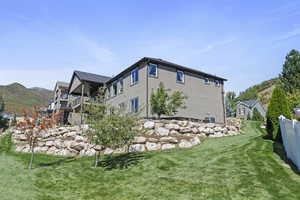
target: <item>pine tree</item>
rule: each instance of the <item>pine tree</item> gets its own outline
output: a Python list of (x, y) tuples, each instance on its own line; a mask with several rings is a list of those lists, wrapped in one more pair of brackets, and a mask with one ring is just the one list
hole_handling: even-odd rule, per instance
[(236, 113), (236, 103), (237, 101), (235, 92), (233, 92), (229, 91), (228, 93), (227, 91), (225, 98), (226, 112), (226, 116), (229, 117), (235, 117)]
[(0, 113), (2, 113), (5, 109), (5, 105), (4, 100), (2, 96), (0, 96)]
[(276, 87), (273, 92), (268, 108), (267, 115), (267, 128), (268, 136), (269, 138), (275, 140), (280, 141), (282, 140), (281, 135), (279, 124), (279, 116), (282, 115), (289, 119), (291, 118), (291, 114), (289, 108), (288, 102), (285, 93), (283, 89), (279, 87)]
[(296, 50), (292, 49), (286, 57), (286, 60), (283, 66), (283, 68), (282, 72), (280, 76), (280, 79), (283, 85), (283, 88), (286, 92), (291, 93), (296, 89), (300, 90), (300, 53)]
[(263, 121), (264, 119), (264, 118), (257, 109), (258, 108), (254, 108), (253, 111), (252, 120), (255, 121)]

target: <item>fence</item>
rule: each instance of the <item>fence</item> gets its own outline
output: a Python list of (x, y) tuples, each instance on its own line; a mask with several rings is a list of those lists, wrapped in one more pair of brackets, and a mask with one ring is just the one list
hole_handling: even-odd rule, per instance
[(280, 127), (282, 135), (283, 143), (287, 156), (297, 167), (300, 172), (300, 122), (299, 122), (295, 120), (289, 120), (284, 117), (285, 116), (280, 116), (279, 119), (280, 123)]

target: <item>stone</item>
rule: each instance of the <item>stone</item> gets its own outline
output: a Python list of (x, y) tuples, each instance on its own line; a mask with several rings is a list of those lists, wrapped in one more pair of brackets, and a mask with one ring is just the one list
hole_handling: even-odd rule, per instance
[(179, 132), (175, 130), (171, 130), (169, 134), (170, 135), (172, 135), (177, 136), (181, 134)]
[(47, 141), (46, 144), (46, 146), (50, 146), (48, 147), (53, 146), (54, 146), (54, 141)]
[(188, 121), (178, 121), (178, 125), (182, 127), (184, 127), (188, 125)]
[(74, 149), (78, 151), (80, 151), (85, 148), (85, 147), (84, 143), (72, 142), (70, 146), (70, 148)]
[(199, 133), (199, 132), (198, 128), (195, 128), (195, 127), (191, 129), (193, 134), (195, 134)]
[(86, 149), (88, 150), (84, 151), (84, 155), (91, 156), (95, 155), (95, 152), (97, 152), (93, 149)]
[(222, 132), (222, 128), (218, 126), (214, 128), (214, 131), (217, 132)]
[(133, 144), (135, 145), (131, 145), (129, 148), (129, 152), (141, 152), (145, 151), (145, 145), (143, 144)]
[(191, 121), (188, 123), (188, 127), (192, 127), (190, 128), (196, 127), (196, 128), (200, 126), (200, 123), (195, 122), (191, 122)]
[(196, 145), (200, 144), (201, 142), (199, 138), (197, 137), (193, 137), (190, 141), (193, 146)]
[(174, 143), (174, 144), (178, 143), (178, 140), (176, 138), (172, 137), (162, 137), (162, 139), (161, 137), (159, 141), (165, 143)]
[(21, 141), (27, 141), (27, 136), (24, 134), (20, 134), (19, 136), (18, 134), (18, 139)]
[(144, 128), (149, 129), (153, 129), (155, 127), (155, 123), (152, 121), (146, 121), (143, 126)]
[(161, 146), (161, 144), (157, 143), (150, 142), (146, 142), (146, 147), (148, 151), (151, 151), (160, 150)]
[(202, 126), (198, 128), (198, 130), (200, 133), (204, 133), (205, 129), (205, 127), (202, 127)]
[(155, 143), (159, 141), (157, 138), (148, 138), (148, 141), (151, 142)]
[(158, 122), (156, 122), (155, 125), (155, 129), (157, 129), (161, 127), (164, 127), (164, 123)]
[(96, 151), (101, 151), (103, 149), (102, 146), (98, 145), (95, 145), (91, 148), (94, 149)]
[(188, 127), (181, 127), (179, 131), (181, 133), (188, 133), (192, 132), (192, 129)]
[(152, 129), (148, 130), (144, 133), (147, 135), (151, 135), (155, 134), (155, 131)]
[(113, 149), (107, 148), (104, 150), (104, 154), (111, 154), (115, 151)]
[(84, 137), (78, 135), (76, 136), (75, 137), (75, 141), (78, 142), (83, 142), (84, 141)]
[(55, 153), (56, 149), (57, 148), (53, 146), (49, 148), (46, 153), (48, 154), (52, 154), (53, 155)]
[(175, 148), (177, 146), (174, 144), (163, 144), (161, 147), (162, 150), (166, 150)]
[(213, 123), (209, 123), (205, 126), (208, 128), (210, 128), (210, 129), (215, 127), (215, 124)]
[(179, 130), (180, 128), (181, 127), (177, 124), (176, 124), (168, 123), (170, 124), (166, 124), (165, 127), (166, 128), (170, 130)]
[(64, 143), (59, 140), (55, 140), (54, 143), (54, 145), (55, 147), (60, 149), (65, 147)]
[(193, 146), (192, 143), (184, 139), (179, 142), (179, 147), (182, 148), (189, 148)]
[(169, 130), (165, 128), (161, 127), (160, 127), (156, 129), (156, 134), (162, 136), (167, 136), (169, 134)]
[(133, 143), (136, 144), (142, 144), (146, 143), (146, 138), (142, 136), (137, 136), (136, 138), (135, 136)]

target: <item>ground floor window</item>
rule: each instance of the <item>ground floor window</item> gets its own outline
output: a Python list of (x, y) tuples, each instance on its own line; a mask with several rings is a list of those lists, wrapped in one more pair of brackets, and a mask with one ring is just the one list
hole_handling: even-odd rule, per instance
[(131, 112), (133, 113), (137, 113), (138, 111), (139, 105), (139, 101), (138, 97), (131, 100)]

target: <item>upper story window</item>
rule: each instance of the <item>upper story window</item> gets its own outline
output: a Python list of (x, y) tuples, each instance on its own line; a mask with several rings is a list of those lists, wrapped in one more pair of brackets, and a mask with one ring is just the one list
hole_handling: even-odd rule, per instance
[(177, 81), (179, 83), (184, 83), (185, 82), (184, 79), (184, 72), (179, 70), (177, 70), (176, 82)]
[(137, 84), (139, 80), (138, 71), (138, 69), (134, 69), (136, 70), (131, 71), (131, 85)]
[(113, 92), (112, 96), (116, 96), (117, 94), (117, 82), (115, 82), (114, 84), (113, 82), (112, 89), (113, 87)]
[(131, 112), (133, 113), (137, 113), (139, 109), (139, 101), (138, 97), (131, 100)]
[(108, 93), (107, 91), (107, 98), (110, 98), (111, 96), (111, 88), (109, 86), (107, 89)]
[(208, 85), (210, 82), (211, 81), (207, 78), (205, 78), (204, 81), (204, 83)]
[(218, 88), (220, 86), (220, 82), (221, 81), (217, 80), (216, 79), (215, 84)]
[(157, 77), (158, 73), (157, 72), (157, 65), (155, 64), (149, 63), (148, 70), (148, 75), (151, 77)]
[(123, 78), (120, 78), (119, 81), (120, 86), (119, 90), (119, 94), (123, 93)]

